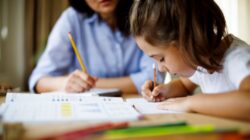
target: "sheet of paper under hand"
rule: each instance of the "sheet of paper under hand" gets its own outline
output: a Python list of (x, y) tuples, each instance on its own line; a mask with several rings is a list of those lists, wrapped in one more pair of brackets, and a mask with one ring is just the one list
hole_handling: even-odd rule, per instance
[(164, 110), (158, 109), (157, 105), (160, 103), (149, 102), (142, 98), (130, 98), (132, 99), (128, 99), (125, 101), (133, 105), (136, 109), (136, 110), (142, 114), (165, 114), (178, 113), (182, 113), (182, 112), (171, 110)]

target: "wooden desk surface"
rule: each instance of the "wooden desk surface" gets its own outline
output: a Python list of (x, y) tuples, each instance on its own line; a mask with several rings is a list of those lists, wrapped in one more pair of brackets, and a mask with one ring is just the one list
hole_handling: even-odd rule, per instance
[[(137, 121), (131, 122), (130, 123), (131, 126), (135, 126), (149, 124), (160, 124), (169, 122), (184, 121), (185, 121), (190, 124), (212, 124), (216, 126), (218, 128), (238, 128), (240, 132), (246, 133), (244, 132), (246, 132), (250, 133), (250, 122), (243, 122), (235, 120), (232, 120), (210, 116), (199, 114), (189, 113), (185, 113), (183, 114), (170, 114), (152, 115), (148, 115), (147, 114), (146, 119)], [(53, 134), (65, 132), (70, 131), (84, 127), (91, 125), (92, 124), (83, 123), (79, 122), (71, 123), (64, 122), (66, 123), (40, 124), (24, 124), (23, 126), (25, 131), (24, 136), (26, 138), (38, 138)], [(3, 103), (5, 98), (4, 97), (0, 97), (0, 103)], [(135, 96), (129, 96), (125, 98), (137, 97)]]

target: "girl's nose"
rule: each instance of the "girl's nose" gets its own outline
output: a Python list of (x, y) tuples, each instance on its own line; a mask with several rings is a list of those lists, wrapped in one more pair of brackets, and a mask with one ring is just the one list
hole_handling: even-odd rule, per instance
[(161, 64), (158, 64), (158, 70), (161, 72), (169, 72), (169, 69), (165, 66)]
[(166, 72), (166, 68), (165, 70), (164, 66), (158, 64), (158, 70), (161, 72)]

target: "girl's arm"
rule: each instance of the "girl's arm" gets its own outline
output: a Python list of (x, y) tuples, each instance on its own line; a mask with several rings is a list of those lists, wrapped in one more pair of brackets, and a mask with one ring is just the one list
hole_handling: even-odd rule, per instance
[(160, 105), (160, 108), (165, 109), (176, 110), (192, 112), (196, 112), (204, 114), (230, 118), (235, 119), (246, 120), (250, 121), (250, 76), (248, 76), (241, 82), (240, 87), (238, 90), (225, 93), (217, 94), (200, 94), (193, 96), (171, 99), (166, 101)]
[(222, 94), (201, 94), (197, 96), (194, 96), (190, 98), (191, 105), (190, 107), (190, 111), (197, 112), (205, 114), (214, 115), (218, 116), (231, 118), (236, 119), (246, 120), (250, 121), (250, 76), (246, 77), (241, 83), (239, 90), (229, 92)]

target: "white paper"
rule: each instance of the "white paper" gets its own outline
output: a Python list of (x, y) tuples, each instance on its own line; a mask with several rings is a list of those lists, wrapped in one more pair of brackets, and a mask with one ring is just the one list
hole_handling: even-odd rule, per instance
[[(96, 96), (103, 95), (107, 94), (108, 97), (109, 93), (117, 93), (121, 92), (120, 89), (115, 88), (107, 89), (93, 88), (88, 91), (83, 92), (79, 93), (66, 93), (68, 94), (84, 94), (81, 96)], [(53, 92), (46, 92), (49, 93), (64, 93), (66, 92), (60, 91), (57, 91)]]
[(36, 123), (45, 122), (70, 121), (120, 121), (135, 120), (139, 119), (140, 115), (129, 103), (123, 102), (122, 98), (116, 97), (91, 97), (81, 96), (81, 94), (28, 94), (8, 93), (6, 98), (6, 102), (1, 110), (5, 111), (2, 113), (4, 122), (38, 122)]
[(160, 103), (149, 102), (142, 98), (130, 98), (132, 99), (127, 99), (126, 101), (135, 107), (138, 112), (142, 114), (169, 114), (178, 113), (182, 113), (182, 112), (170, 110), (164, 110), (157, 108), (157, 105)]
[(45, 102), (43, 101), (52, 102), (81, 102), (98, 101), (102, 101), (117, 102), (121, 102), (124, 100), (120, 97), (107, 97), (91, 96), (87, 96), (84, 94), (72, 93), (68, 94), (70, 93), (57, 92), (58, 93), (35, 94), (31, 94), (17, 93), (9, 93), (6, 95), (6, 99), (5, 101), (6, 103), (11, 102)]

